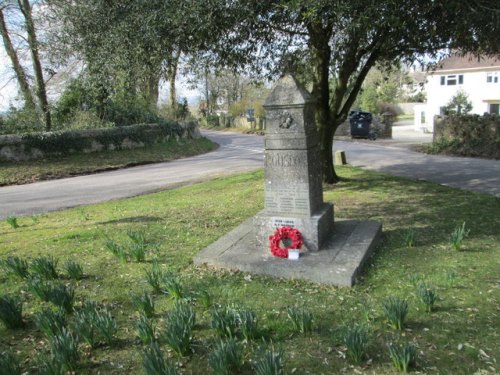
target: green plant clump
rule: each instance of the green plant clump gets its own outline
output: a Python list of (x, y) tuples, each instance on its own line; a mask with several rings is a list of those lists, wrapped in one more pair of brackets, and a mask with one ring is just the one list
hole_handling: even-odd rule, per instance
[(176, 368), (171, 366), (167, 364), (158, 344), (154, 342), (145, 348), (143, 354), (143, 367), (147, 375), (178, 375), (179, 373)]
[(44, 334), (48, 339), (61, 334), (64, 327), (66, 327), (66, 316), (63, 312), (59, 310), (55, 312), (50, 309), (44, 309), (37, 315), (36, 319), (36, 323), (38, 327)]
[(415, 246), (416, 234), (414, 230), (415, 229), (410, 228), (406, 233), (405, 238), (405, 244), (407, 248), (412, 248)]
[(163, 289), (165, 293), (175, 300), (179, 300), (183, 298), (184, 294), (183, 296), (182, 286), (179, 280), (178, 276), (171, 273), (168, 273), (163, 276), (164, 289)]
[(248, 341), (256, 338), (258, 334), (258, 321), (257, 316), (254, 312), (249, 310), (244, 309), (238, 311), (238, 323), (242, 334), (244, 338)]
[(155, 303), (153, 298), (151, 294), (150, 294), (146, 291), (143, 292), (143, 293), (133, 296), (133, 302), (135, 306), (140, 312), (142, 314), (149, 318), (150, 318), (154, 315), (155, 307)]
[(348, 327), (344, 335), (343, 340), (346, 346), (347, 350), (347, 356), (352, 363), (359, 364), (362, 360), (366, 353), (366, 351), (369, 341), (369, 333), (367, 327), (363, 325), (354, 325)]
[(63, 369), (70, 372), (75, 369), (79, 358), (78, 346), (78, 342), (76, 338), (70, 330), (63, 328), (62, 332), (58, 335), (53, 337), (49, 340), (50, 350), (51, 348), (51, 354), (53, 361), (57, 364)]
[(284, 369), (283, 350), (277, 350), (273, 349), (265, 351), (256, 359), (253, 367), (256, 375), (281, 375), (284, 373)]
[(17, 217), (13, 216), (9, 216), (6, 218), (6, 222), (14, 229), (20, 228), (19, 227), (19, 225), (17, 221)]
[(431, 312), (437, 299), (437, 294), (435, 290), (430, 286), (425, 283), (420, 283), (417, 288), (417, 294), (421, 301), (424, 305), (426, 309), (427, 312)]
[(161, 283), (164, 276), (164, 275), (157, 261), (155, 260), (154, 259), (152, 267), (150, 271), (146, 271), (146, 280), (148, 284), (152, 287), (153, 291), (153, 293), (157, 294), (161, 292)]
[(185, 303), (178, 303), (174, 309), (166, 316), (166, 329), (161, 338), (172, 348), (172, 350), (180, 356), (185, 356), (189, 354), (191, 349), (192, 332), (195, 322), (195, 313), (191, 306)]
[(469, 235), (470, 231), (471, 230), (466, 230), (465, 227), (466, 223), (464, 222), (459, 226), (455, 228), (450, 237), (450, 243), (453, 249), (457, 251), (460, 251), (463, 245), (463, 242), (465, 238)]
[(287, 309), (287, 315), (293, 326), (295, 330), (299, 332), (304, 334), (312, 332), (313, 326), (313, 317), (311, 312), (307, 310), (293, 307)]
[(227, 338), (235, 337), (239, 324), (239, 320), (237, 311), (233, 308), (229, 306), (223, 306), (225, 307), (215, 308), (211, 311), (211, 328), (215, 330), (216, 334), (220, 337), (229, 337)]
[(22, 369), (18, 358), (14, 355), (7, 351), (3, 351), (5, 352), (0, 352), (0, 375), (22, 375)]
[(155, 333), (155, 329), (151, 320), (144, 315), (140, 315), (136, 325), (137, 330), (137, 334), (142, 343), (146, 345), (150, 344), (156, 341)]
[(47, 300), (52, 303), (56, 306), (63, 309), (67, 313), (71, 313), (73, 310), (73, 306), (74, 302), (75, 294), (73, 287), (65, 285), (61, 283), (54, 284), (48, 292)]
[(30, 276), (29, 271), (29, 266), (27, 261), (16, 256), (9, 256), (6, 260), (2, 262), (3, 267), (7, 270), (18, 276), (18, 277), (22, 279), (26, 279)]
[(66, 271), (69, 278), (75, 280), (80, 280), (83, 276), (83, 269), (81, 265), (77, 262), (70, 260), (68, 260), (65, 265)]
[(11, 329), (15, 329), (22, 328), (24, 325), (22, 317), (22, 301), (18, 298), (6, 295), (4, 296), (0, 296), (0, 321), (2, 321), (7, 328)]
[(392, 296), (384, 300), (383, 305), (383, 309), (385, 316), (389, 323), (392, 327), (398, 330), (403, 330), (405, 320), (409, 310), (408, 300)]
[(242, 346), (233, 337), (225, 341), (220, 341), (216, 346), (214, 351), (209, 356), (209, 365), (212, 370), (214, 375), (230, 375), (235, 373), (241, 368), (243, 361)]
[(31, 268), (33, 273), (39, 277), (45, 279), (54, 279), (58, 278), (57, 267), (58, 262), (55, 258), (47, 256), (43, 256), (34, 259), (31, 264)]
[(416, 355), (416, 347), (410, 343), (406, 343), (402, 345), (391, 344), (388, 345), (389, 354), (393, 364), (396, 369), (401, 372), (407, 373), (410, 368), (415, 365)]

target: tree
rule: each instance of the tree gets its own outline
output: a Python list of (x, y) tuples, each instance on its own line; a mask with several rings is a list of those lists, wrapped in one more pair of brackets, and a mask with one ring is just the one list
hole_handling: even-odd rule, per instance
[(468, 99), (468, 95), (464, 91), (460, 90), (451, 99), (443, 109), (444, 115), (462, 114), (466, 114), (472, 110), (472, 103)]
[(5, 21), (4, 12), (7, 7), (8, 6), (4, 5), (0, 7), (0, 33), (2, 37), (5, 49), (11, 61), (19, 87), (24, 99), (26, 107), (31, 108), (35, 108), (35, 103), (27, 77), (27, 75), (19, 60), (18, 56), (13, 44)]
[(397, 61), (410, 62), (427, 55), (436, 56), (445, 49), (457, 48), (478, 53), (499, 53), (500, 48), (491, 31), (498, 30), (498, 13), (488, 7), (498, 8), (497, 2), (482, 0), (467, 2), (456, 0), (444, 0), (409, 2), (402, 2), (398, 0), (371, 1), (363, 0), (343, 0), (334, 2), (327, 0), (270, 0), (265, 2), (221, 1), (227, 7), (220, 14), (223, 19), (215, 27), (232, 26), (226, 33), (217, 33), (219, 37), (213, 51), (230, 64), (257, 64), (267, 72), (282, 74), (286, 72), (298, 73), (308, 78), (312, 88), (312, 96), (315, 101), (316, 122), (320, 138), (320, 146), (323, 162), (323, 175), (325, 182), (332, 183), (339, 181), (333, 166), (332, 149), (333, 137), (338, 126), (346, 119), (368, 73), (375, 64), (389, 65)]

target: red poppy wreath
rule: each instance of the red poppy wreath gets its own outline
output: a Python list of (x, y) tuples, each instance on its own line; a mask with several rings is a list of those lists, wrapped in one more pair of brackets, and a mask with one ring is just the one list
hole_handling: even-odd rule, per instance
[[(277, 227), (273, 235), (269, 236), (270, 245), (270, 249), (272, 254), (277, 257), (287, 258), (290, 249), (300, 249), (304, 243), (302, 235), (298, 229), (286, 226), (282, 227)], [(282, 248), (281, 245), (282, 243), (288, 245), (288, 247)]]

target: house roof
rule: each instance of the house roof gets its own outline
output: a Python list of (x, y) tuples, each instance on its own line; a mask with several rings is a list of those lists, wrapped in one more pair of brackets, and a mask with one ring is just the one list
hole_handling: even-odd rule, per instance
[(494, 67), (500, 67), (500, 59), (496, 57), (479, 57), (468, 54), (463, 56), (459, 55), (453, 55), (440, 61), (437, 65), (436, 72), (440, 71), (459, 70), (482, 70), (481, 68), (487, 69)]

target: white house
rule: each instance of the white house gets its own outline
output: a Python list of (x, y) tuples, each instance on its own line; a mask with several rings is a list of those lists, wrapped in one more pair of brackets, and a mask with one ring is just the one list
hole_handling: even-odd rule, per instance
[(442, 114), (442, 110), (459, 91), (463, 91), (468, 95), (468, 99), (472, 104), (472, 109), (470, 113), (479, 114), (489, 113), (500, 114), (500, 59), (492, 58), (479, 58), (468, 55), (460, 56), (454, 55), (441, 61), (436, 70), (428, 75), (425, 89), (427, 102), (415, 107), (415, 130), (433, 132), (434, 126), (434, 116)]

